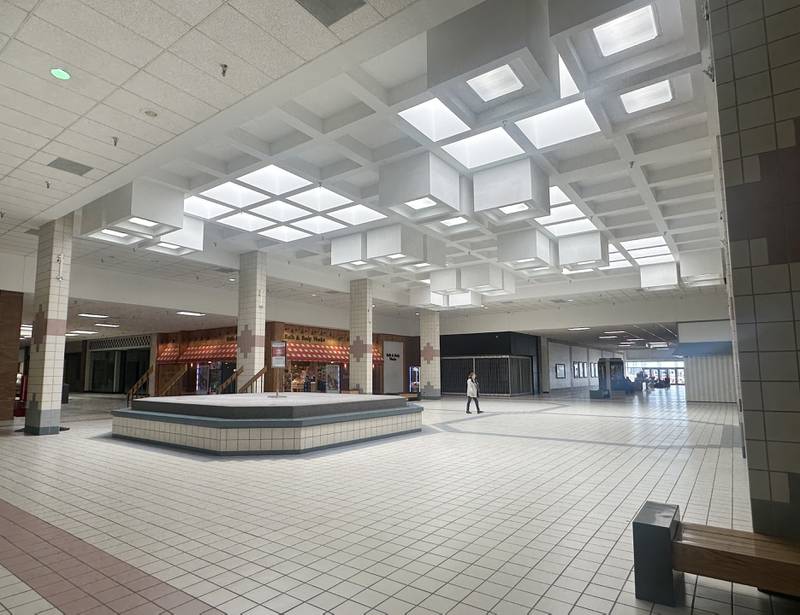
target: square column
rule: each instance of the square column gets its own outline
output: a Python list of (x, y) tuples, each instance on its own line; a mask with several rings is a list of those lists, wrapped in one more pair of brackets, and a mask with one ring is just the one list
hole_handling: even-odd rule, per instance
[(364, 279), (350, 281), (350, 351), (349, 384), (350, 389), (356, 389), (365, 394), (372, 394), (373, 366), (372, 360), (373, 328), (373, 293), (371, 280)]
[[(256, 251), (240, 254), (238, 316), (237, 327), (237, 368), (245, 368), (237, 380), (237, 386), (241, 387), (265, 366), (266, 297), (267, 271), (267, 257), (266, 253)], [(253, 392), (262, 392), (261, 379), (252, 388)]]
[(16, 378), (19, 362), (20, 329), (22, 312), (23, 298), (23, 293), (0, 290), (0, 424), (9, 421), (13, 421), (13, 412), (15, 400), (16, 384)]
[(440, 315), (438, 311), (420, 310), (420, 356), (421, 360), (420, 373), (420, 397), (424, 399), (437, 399), (441, 397), (441, 372), (440, 349)]
[(64, 363), (65, 338), (72, 250), (73, 216), (69, 215), (41, 226), (39, 234), (34, 302), (35, 315), (33, 323), (29, 369), (28, 400), (26, 412), (25, 432), (35, 435), (59, 434)]

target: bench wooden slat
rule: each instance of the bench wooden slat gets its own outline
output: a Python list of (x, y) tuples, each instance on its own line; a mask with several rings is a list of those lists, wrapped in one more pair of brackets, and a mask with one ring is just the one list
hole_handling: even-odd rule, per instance
[(691, 524), (681, 524), (680, 532), (673, 544), (673, 569), (681, 571), (731, 581), (789, 595), (800, 596), (800, 545), (763, 535)]

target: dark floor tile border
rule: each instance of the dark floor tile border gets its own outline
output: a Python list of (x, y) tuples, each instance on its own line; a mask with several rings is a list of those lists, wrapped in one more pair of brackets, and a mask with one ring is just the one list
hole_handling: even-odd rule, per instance
[(77, 537), (5, 501), (0, 498), (0, 564), (58, 609), (67, 615), (86, 613), (137, 613), (158, 615), (171, 612), (172, 608), (191, 603), (194, 614), (223, 615), (221, 611), (113, 556)]

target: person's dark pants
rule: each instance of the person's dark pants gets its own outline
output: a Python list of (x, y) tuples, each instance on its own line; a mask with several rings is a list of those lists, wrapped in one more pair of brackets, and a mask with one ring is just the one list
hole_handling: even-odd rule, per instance
[(480, 409), (477, 397), (467, 397), (467, 404), (466, 409), (468, 413), (470, 410), (471, 403), (474, 401), (477, 411), (480, 412)]

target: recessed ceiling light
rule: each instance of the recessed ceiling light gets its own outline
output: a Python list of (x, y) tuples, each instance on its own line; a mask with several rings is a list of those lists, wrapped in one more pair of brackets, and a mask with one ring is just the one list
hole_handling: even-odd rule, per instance
[(176, 314), (178, 315), (196, 317), (202, 317), (207, 315), (204, 313), (195, 312), (191, 311), (177, 311)]
[(177, 245), (172, 243), (166, 242), (160, 242), (158, 243), (157, 244), (157, 248), (158, 247), (171, 250), (177, 250), (181, 247)]
[(319, 186), (302, 192), (290, 197), (289, 200), (315, 211), (321, 212), (350, 203), (351, 199), (330, 190), (324, 187)]
[(434, 200), (428, 197), (424, 197), (404, 203), (412, 209), (416, 210), (420, 210), (432, 207), (438, 204)]
[(595, 225), (589, 220), (585, 218), (583, 219), (555, 224), (545, 227), (549, 231), (556, 237), (561, 237), (571, 235), (597, 230)]
[(443, 150), (452, 156), (463, 165), (470, 169), (518, 155), (523, 154), (524, 150), (516, 143), (502, 127), (498, 127), (443, 146)]
[(136, 225), (143, 226), (147, 228), (151, 228), (157, 226), (158, 223), (145, 219), (137, 217), (129, 217), (129, 222)]
[(456, 226), (467, 223), (469, 221), (464, 217), (459, 216), (454, 218), (443, 220), (440, 223), (448, 227)]
[(617, 336), (615, 335), (605, 335), (601, 336), (598, 336), (598, 339), (617, 339)]
[(405, 258), (405, 255), (401, 253), (394, 253), (396, 254), (387, 255), (386, 258), (392, 260), (397, 260)]
[(622, 247), (628, 250), (664, 245), (666, 245), (666, 242), (663, 236), (659, 235), (660, 236), (655, 236), (632, 240), (624, 241), (621, 242)]
[(68, 80), (71, 78), (71, 74), (63, 68), (53, 68), (49, 70), (51, 75), (52, 76), (57, 79), (62, 80)]
[(313, 216), (292, 223), (293, 225), (311, 233), (320, 234), (335, 231), (346, 227), (343, 224), (322, 216)]
[(235, 282), (238, 280), (234, 277), (229, 277), (228, 280), (230, 282)]
[(438, 98), (434, 98), (399, 112), (401, 117), (434, 142), (444, 139), (469, 130), (469, 126), (465, 123)]
[(117, 238), (124, 238), (130, 236), (126, 233), (125, 233), (111, 229), (103, 229), (99, 232), (102, 234)]
[(374, 221), (387, 218), (384, 214), (378, 212), (363, 205), (358, 204), (334, 211), (328, 213), (328, 215), (348, 224), (355, 225), (363, 224)]
[(543, 148), (599, 132), (600, 129), (585, 101), (582, 99), (517, 121), (516, 125), (526, 136), (537, 149)]
[(232, 208), (195, 196), (191, 196), (184, 200), (184, 212), (207, 220), (233, 211)]
[(261, 193), (229, 181), (220, 185), (200, 193), (201, 196), (213, 199), (234, 207), (239, 208), (245, 207), (265, 200), (269, 197)]
[(671, 85), (669, 80), (664, 80), (638, 89), (623, 93), (619, 96), (626, 112), (630, 114), (659, 105), (669, 102), (673, 99), (673, 95)]
[(237, 180), (266, 191), (276, 195), (280, 195), (303, 187), (312, 183), (301, 177), (272, 164), (242, 176)]
[(254, 208), (249, 211), (267, 217), (280, 222), (286, 222), (300, 218), (309, 214), (307, 210), (301, 208), (283, 201), (273, 201)]
[(273, 227), (259, 232), (260, 235), (283, 242), (289, 242), (309, 237), (310, 234), (297, 229), (282, 225)]
[(95, 326), (99, 327), (112, 328), (119, 328), (120, 326), (119, 324), (103, 323), (95, 323), (94, 327)]
[(87, 313), (80, 313), (76, 316), (83, 317), (97, 319), (103, 319), (108, 318), (108, 315), (97, 314)]
[(648, 5), (593, 28), (593, 32), (603, 56), (609, 56), (654, 39), (658, 34), (652, 5)]
[(96, 331), (88, 330), (74, 330), (70, 332), (77, 335), (90, 335), (98, 333)]
[(506, 64), (467, 80), (467, 85), (485, 102), (487, 102), (523, 88), (523, 84), (508, 64)]
[(590, 268), (586, 269), (572, 269), (562, 268), (562, 275), (573, 275), (585, 273), (592, 273), (594, 270)]
[(359, 260), (355, 261), (354, 261), (350, 264), (357, 266), (363, 266), (368, 264), (367, 261)]
[(606, 331), (603, 333), (608, 334), (626, 334), (626, 331), (622, 330), (617, 330), (615, 331)]
[(635, 342), (636, 341), (645, 341), (645, 339), (643, 338), (629, 338), (625, 341)]
[[(71, 332), (69, 332), (64, 334), (66, 338), (67, 337), (74, 337), (79, 335), (79, 334)], [(23, 339), (25, 338), (20, 338)]]
[(509, 215), (514, 213), (518, 213), (529, 209), (528, 205), (524, 203), (519, 203), (500, 207), (499, 210), (504, 214)]
[(581, 331), (588, 330), (591, 328), (589, 327), (572, 327), (567, 329), (570, 331)]
[(563, 98), (576, 94), (579, 90), (572, 77), (561, 56), (558, 56), (559, 70), (559, 81), (560, 97)]
[(143, 108), (142, 113), (148, 117), (153, 118), (154, 118), (158, 117), (158, 112), (152, 109), (147, 108), (149, 109), (144, 109)]
[(585, 214), (574, 204), (570, 204), (551, 208), (550, 215), (534, 218), (539, 224), (544, 225), (553, 224), (559, 222), (584, 218)]
[(261, 230), (274, 224), (273, 222), (246, 212), (238, 212), (217, 220), (219, 223), (246, 231), (256, 231)]

